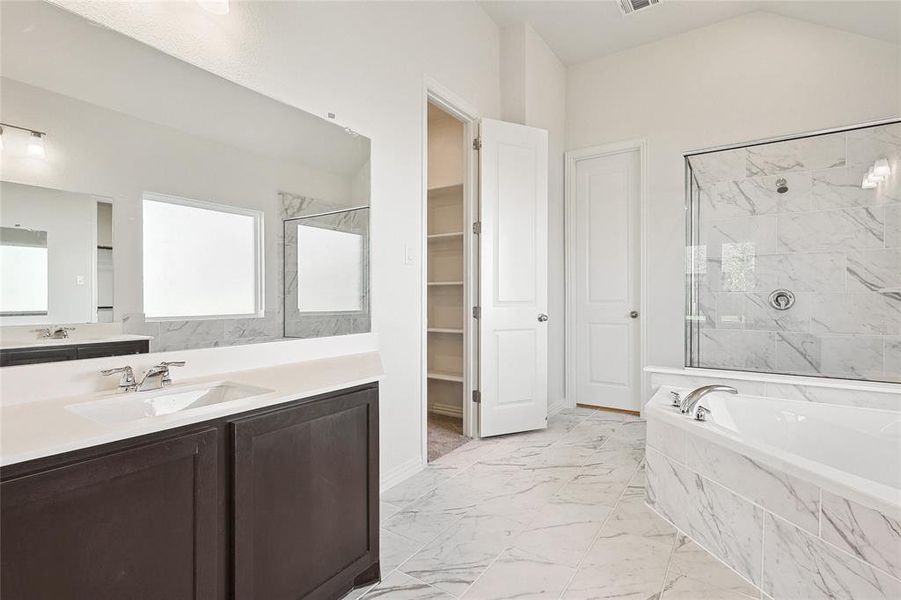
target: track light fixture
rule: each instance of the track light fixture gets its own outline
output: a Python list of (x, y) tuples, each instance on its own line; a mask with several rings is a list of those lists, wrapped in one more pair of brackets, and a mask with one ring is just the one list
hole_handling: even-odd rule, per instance
[(8, 123), (0, 123), (0, 150), (4, 148), (3, 138), (4, 128), (19, 130), (30, 134), (26, 148), (28, 155), (38, 158), (44, 158), (46, 155), (46, 150), (44, 137), (47, 133), (29, 128)]

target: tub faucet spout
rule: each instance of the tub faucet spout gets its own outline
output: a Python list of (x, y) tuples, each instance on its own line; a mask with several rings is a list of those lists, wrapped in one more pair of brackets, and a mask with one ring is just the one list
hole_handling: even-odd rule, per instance
[(680, 406), (681, 413), (686, 414), (696, 419), (696, 410), (701, 399), (708, 394), (719, 391), (726, 392), (733, 394), (737, 394), (738, 390), (733, 387), (724, 385), (708, 385), (697, 388), (685, 396)]

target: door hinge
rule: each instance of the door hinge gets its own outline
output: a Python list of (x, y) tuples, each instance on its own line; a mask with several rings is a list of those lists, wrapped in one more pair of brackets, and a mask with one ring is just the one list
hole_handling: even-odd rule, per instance
[(473, 233), (477, 235), (481, 233), (481, 221), (477, 221), (473, 223), (472, 228)]
[(472, 314), (474, 319), (480, 319), (481, 317), (481, 307), (479, 306), (474, 306), (472, 310)]
[(473, 143), (472, 145), (474, 150), (479, 151), (482, 147), (482, 142), (480, 137), (477, 137), (473, 139)]
[(476, 403), (481, 403), (481, 392), (478, 390), (473, 390), (472, 395), (472, 401)]

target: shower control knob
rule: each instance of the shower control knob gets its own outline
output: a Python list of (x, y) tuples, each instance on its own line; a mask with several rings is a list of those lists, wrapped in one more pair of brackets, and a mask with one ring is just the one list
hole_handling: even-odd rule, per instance
[(629, 313), (630, 318), (635, 319), (637, 319), (639, 316), (639, 312), (634, 310)]

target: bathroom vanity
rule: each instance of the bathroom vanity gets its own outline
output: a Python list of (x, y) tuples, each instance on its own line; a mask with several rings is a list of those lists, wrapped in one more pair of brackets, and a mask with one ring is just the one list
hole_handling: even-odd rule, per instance
[[(352, 365), (378, 365), (378, 359), (360, 355), (245, 372), (227, 375), (246, 388), (268, 382), (267, 395), (224, 403), (207, 417), (172, 414), (129, 421), (119, 417), (87, 419), (88, 412), (75, 412), (73, 406), (98, 404), (97, 399), (63, 399), (3, 408), (4, 435), (18, 424), (27, 429), (44, 420), (49, 431), (42, 441), (32, 443), (14, 434), (5, 443), (0, 479), (0, 578), (4, 599), (159, 598), (173, 599), (340, 598), (353, 587), (378, 580), (378, 382), (369, 373), (358, 386), (346, 378)], [(122, 439), (8, 464), (12, 460), (50, 448), (48, 441), (61, 447), (88, 444), (102, 432)], [(307, 395), (341, 378), (350, 383), (348, 388)], [(199, 385), (174, 385), (168, 390), (193, 389)], [(294, 385), (305, 378), (312, 381), (307, 387)], [(172, 427), (180, 419), (192, 422)], [(128, 400), (144, 393), (129, 393)]]
[(68, 340), (50, 340), (0, 348), (0, 367), (62, 361), (149, 353), (150, 338), (146, 336), (119, 336), (102, 341)]

